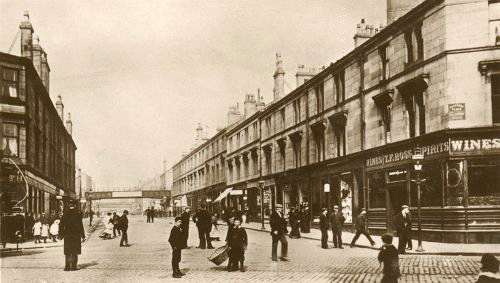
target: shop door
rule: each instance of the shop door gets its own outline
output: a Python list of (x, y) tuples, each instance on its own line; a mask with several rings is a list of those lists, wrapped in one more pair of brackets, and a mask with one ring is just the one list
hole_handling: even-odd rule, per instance
[(388, 231), (394, 233), (396, 232), (396, 228), (394, 223), (396, 215), (402, 210), (401, 207), (403, 205), (408, 204), (408, 199), (407, 186), (405, 182), (397, 184), (392, 184), (388, 186), (388, 193), (389, 197), (388, 206), (387, 213), (388, 211)]

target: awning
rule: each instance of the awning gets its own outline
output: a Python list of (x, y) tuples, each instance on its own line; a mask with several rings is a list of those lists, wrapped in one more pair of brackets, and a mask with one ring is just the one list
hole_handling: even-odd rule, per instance
[(234, 187), (232, 187), (225, 189), (213, 202), (213, 203), (218, 202), (225, 198), (230, 192), (233, 188)]

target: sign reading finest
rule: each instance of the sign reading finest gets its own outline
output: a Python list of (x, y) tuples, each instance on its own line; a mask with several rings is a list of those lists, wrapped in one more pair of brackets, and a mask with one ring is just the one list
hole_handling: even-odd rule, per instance
[(449, 120), (465, 120), (465, 103), (455, 103), (451, 104), (448, 104), (448, 116)]

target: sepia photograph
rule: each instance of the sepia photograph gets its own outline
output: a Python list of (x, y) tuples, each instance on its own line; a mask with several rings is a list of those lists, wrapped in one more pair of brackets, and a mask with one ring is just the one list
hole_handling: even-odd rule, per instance
[(106, 0), (66, 1), (0, 0), (0, 282), (71, 282), (352, 282), (369, 283), (500, 282), (500, 0)]

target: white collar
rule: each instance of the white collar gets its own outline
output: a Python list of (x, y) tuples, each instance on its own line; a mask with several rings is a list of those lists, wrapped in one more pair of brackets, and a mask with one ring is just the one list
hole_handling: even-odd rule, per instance
[(487, 271), (489, 272), (482, 272), (482, 271), (478, 274), (478, 278), (480, 276), (486, 276), (491, 278), (500, 279), (500, 274), (491, 272)]

